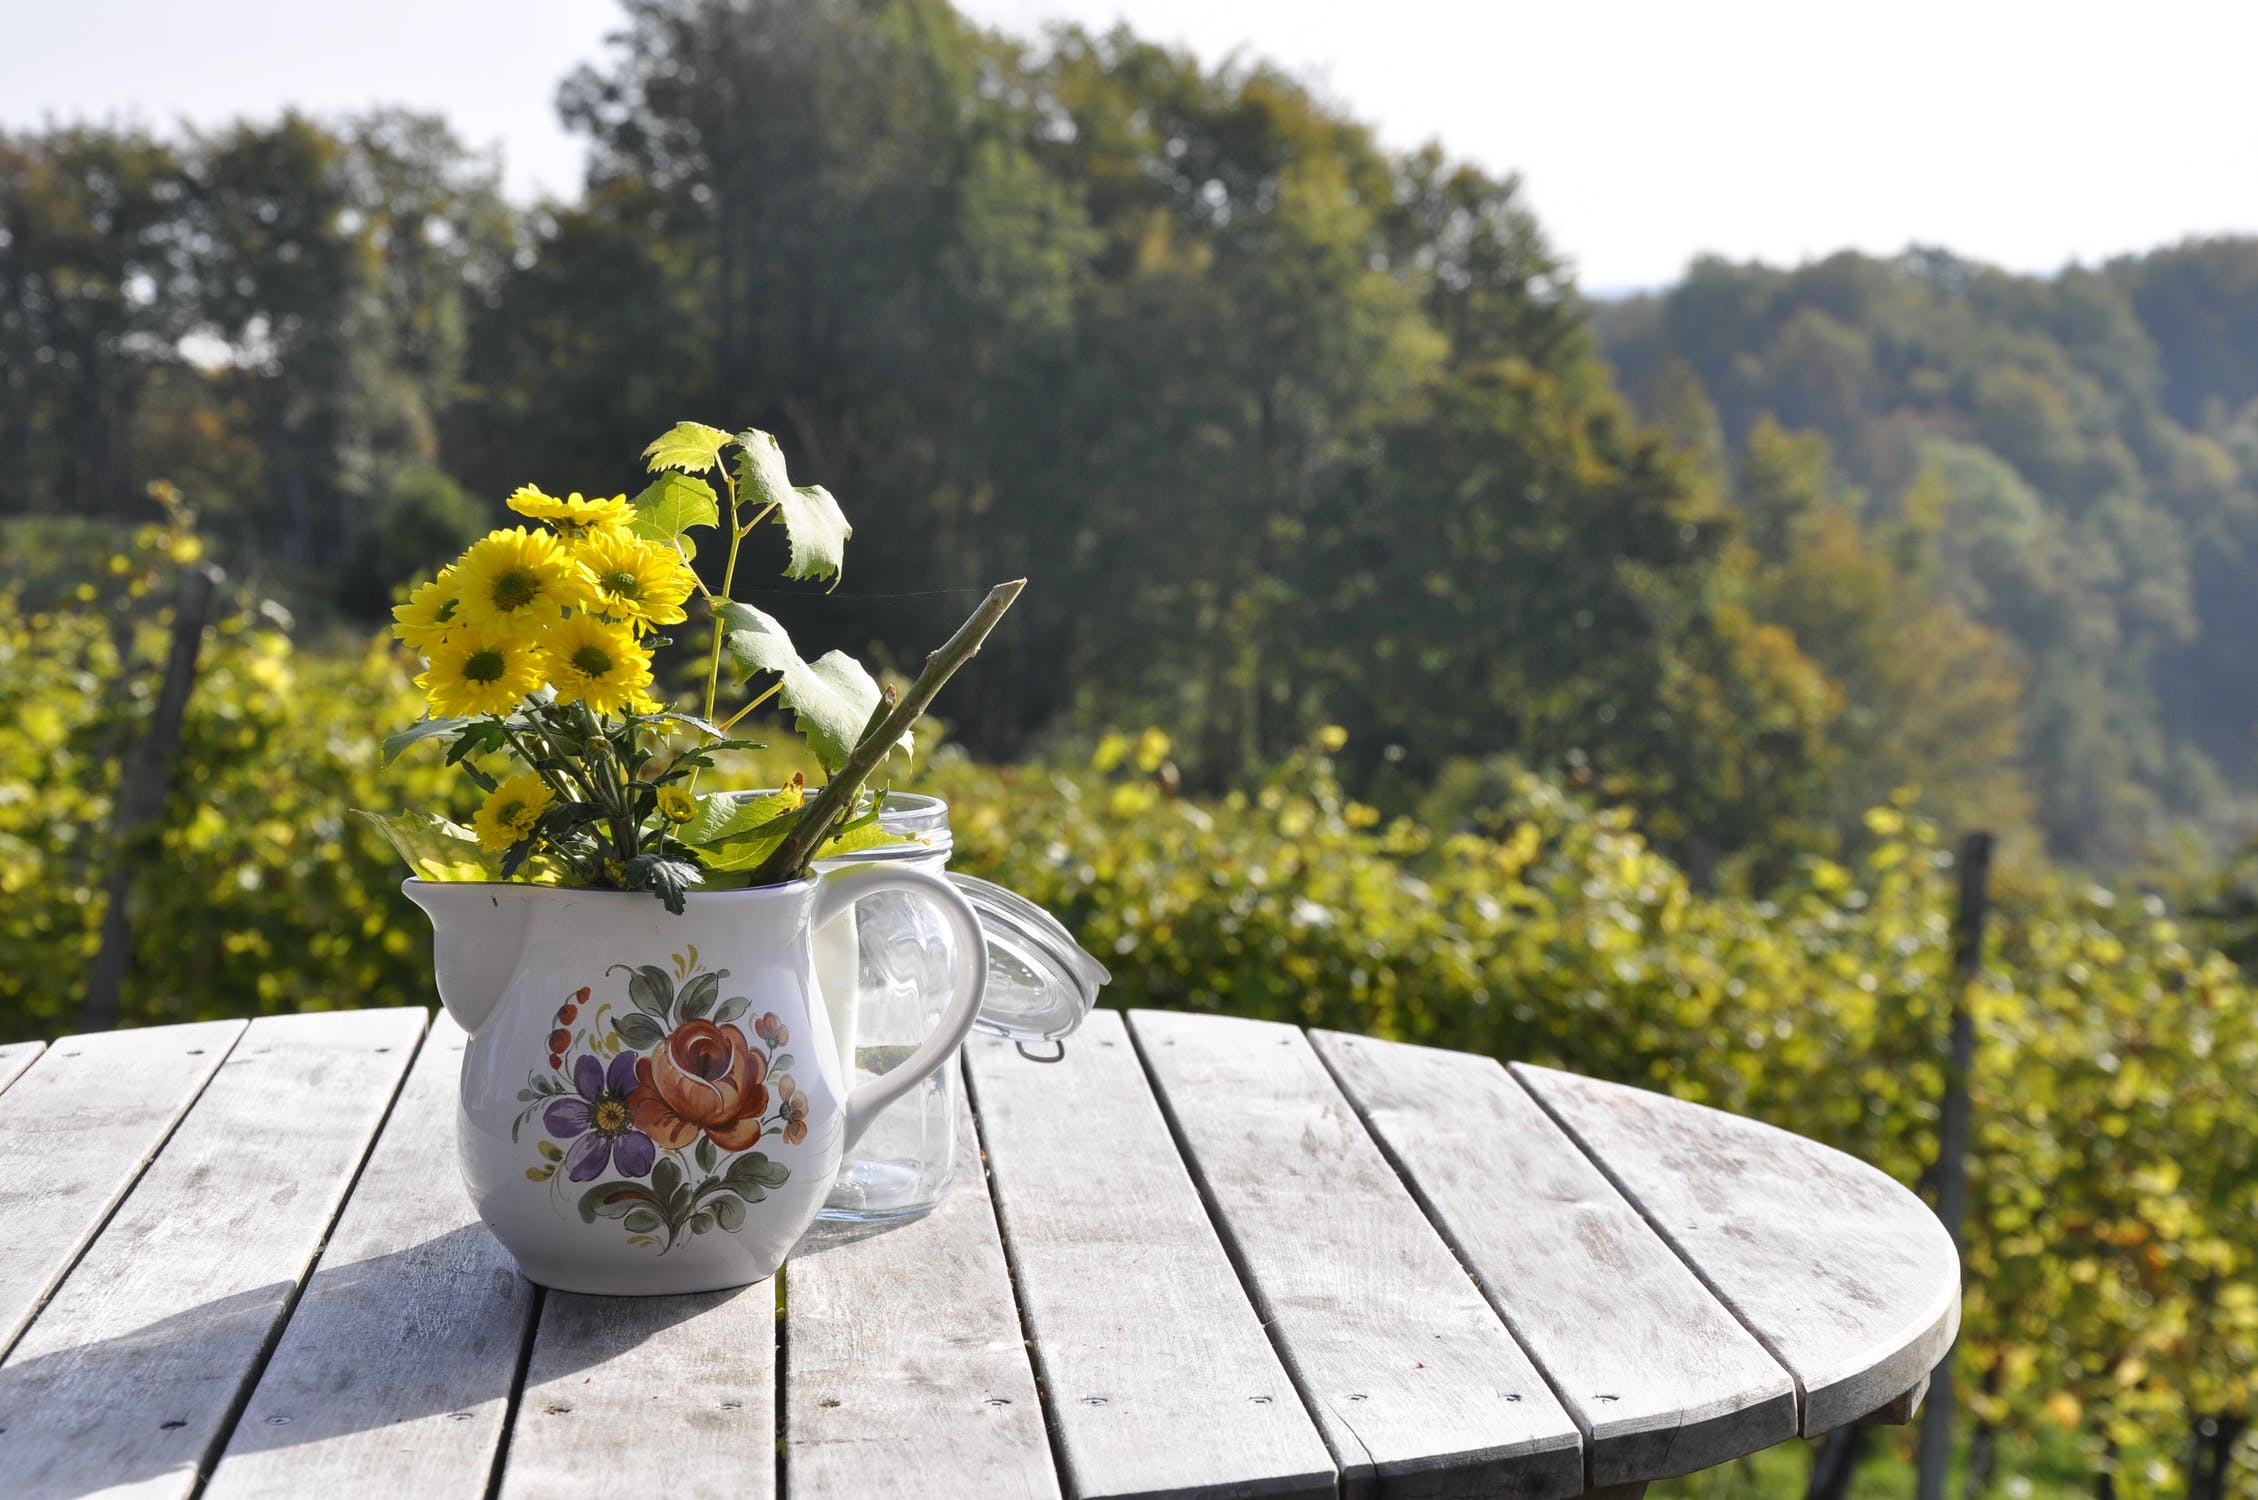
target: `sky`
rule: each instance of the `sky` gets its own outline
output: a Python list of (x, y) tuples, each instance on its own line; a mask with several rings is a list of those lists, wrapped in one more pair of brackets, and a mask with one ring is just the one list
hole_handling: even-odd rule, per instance
[[(978, 21), (1030, 36), (1060, 18), (1102, 28), (1117, 21), (1215, 60), (1234, 54), (1281, 62), (1402, 148), (1439, 138), (1453, 154), (1522, 178), (1530, 205), (1589, 291), (1661, 286), (1699, 252), (1788, 264), (1850, 247), (1887, 255), (1913, 242), (2032, 272), (2213, 233), (2258, 231), (2258, 121), (2247, 66), (2258, 50), (2258, 5), (2244, 0), (2151, 0), (2138, 7), (2077, 0), (1894, 0), (1891, 5), (1727, 0), (1121, 0), (958, 0)], [(578, 62), (597, 59), (620, 16), (615, 0), (387, 0), (373, 5), (308, 5), (299, 0), (0, 0), (0, 128), (79, 119), (210, 123), (295, 105), (322, 112), (401, 102), (446, 113), (467, 141), (500, 149), (512, 196), (569, 195), (579, 183), (581, 149), (554, 118), (555, 83)]]

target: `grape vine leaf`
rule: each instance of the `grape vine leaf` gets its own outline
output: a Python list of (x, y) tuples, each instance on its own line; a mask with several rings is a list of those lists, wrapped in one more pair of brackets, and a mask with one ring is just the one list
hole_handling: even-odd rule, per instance
[(736, 466), (741, 494), (747, 501), (763, 509), (773, 506), (787, 533), (791, 556), (784, 576), (794, 579), (838, 578), (842, 575), (844, 549), (853, 532), (835, 498), (822, 486), (792, 486), (779, 444), (772, 435), (753, 428), (734, 435), (739, 451)]
[(705, 424), (682, 421), (650, 444), (643, 453), (651, 471), (675, 469), (696, 473), (708, 472), (719, 465), (721, 450), (731, 439), (728, 433)]
[[(782, 679), (780, 697), (795, 716), (796, 725), (827, 772), (842, 767), (882, 699), (879, 685), (864, 667), (843, 652), (832, 651), (812, 663), (802, 660), (782, 626), (766, 613), (735, 601), (723, 604), (724, 647), (740, 680), (762, 672), (776, 672)], [(905, 755), (914, 753), (913, 734), (905, 732), (898, 745)]]
[(714, 526), (719, 524), (718, 502), (712, 487), (704, 480), (670, 470), (662, 473), (632, 501), (636, 514), (631, 530), (635, 535), (663, 543), (675, 543), (682, 547), (685, 557), (694, 557), (695, 549), (685, 532), (693, 526)]

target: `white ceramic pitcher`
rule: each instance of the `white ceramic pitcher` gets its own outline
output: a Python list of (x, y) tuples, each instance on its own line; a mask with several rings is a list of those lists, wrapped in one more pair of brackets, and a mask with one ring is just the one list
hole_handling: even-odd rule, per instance
[[(461, 1077), (459, 1135), (462, 1175), (479, 1214), (532, 1281), (560, 1290), (618, 1295), (690, 1292), (742, 1285), (772, 1274), (821, 1209), (845, 1151), (878, 1113), (946, 1063), (972, 1026), (986, 988), (987, 954), (977, 914), (948, 881), (913, 869), (873, 867), (780, 886), (690, 895), (680, 916), (649, 895), (516, 884), (405, 882), (404, 890), (433, 920), (439, 997), (468, 1035)], [(813, 976), (812, 932), (865, 896), (893, 889), (931, 900), (954, 932), (955, 988), (937, 1026), (903, 1065), (848, 1092)]]

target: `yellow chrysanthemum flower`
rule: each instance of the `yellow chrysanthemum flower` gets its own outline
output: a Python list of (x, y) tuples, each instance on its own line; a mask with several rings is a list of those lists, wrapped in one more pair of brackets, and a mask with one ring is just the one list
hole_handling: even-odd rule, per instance
[(624, 531), (634, 521), (635, 510), (624, 494), (607, 499), (584, 499), (578, 491), (562, 499), (547, 495), (531, 484), (521, 486), (506, 502), (512, 511), (549, 524), (570, 544), (576, 545), (597, 535)]
[(505, 851), (529, 836), (540, 818), (556, 801), (554, 793), (538, 774), (529, 772), (513, 776), (502, 782), (484, 801), (474, 816), (473, 829), (482, 848), (495, 852)]
[(444, 718), (507, 714), (543, 683), (541, 654), (533, 644), (466, 626), (456, 629), (428, 652), (426, 671), (414, 680), (425, 690), (433, 713)]
[(529, 642), (570, 607), (584, 607), (591, 599), (586, 573), (554, 535), (521, 527), (494, 531), (468, 549), (454, 567), (459, 596), (457, 618), (493, 637)]
[(620, 531), (591, 535), (575, 552), (590, 577), (596, 601), (592, 608), (629, 622), (639, 635), (651, 626), (681, 623), (687, 618), (683, 605), (696, 586), (696, 578), (677, 550)]
[(551, 628), (542, 639), (543, 670), (561, 703), (584, 702), (597, 712), (614, 712), (642, 701), (652, 681), (651, 658), (636, 642), (628, 626), (577, 613)]
[(408, 600), (393, 609), (394, 635), (420, 654), (427, 654), (457, 627), (458, 594), (454, 568), (441, 569), (436, 579), (426, 582), (412, 591)]
[(678, 825), (685, 824), (696, 818), (698, 809), (695, 797), (685, 789), (675, 784), (658, 788), (656, 803), (658, 812), (666, 821)]

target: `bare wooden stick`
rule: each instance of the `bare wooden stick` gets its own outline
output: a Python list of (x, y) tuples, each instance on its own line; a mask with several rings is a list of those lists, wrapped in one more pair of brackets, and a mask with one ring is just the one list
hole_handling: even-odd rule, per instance
[(751, 873), (750, 885), (783, 883), (800, 876), (834, 825), (853, 808), (864, 783), (900, 739), (917, 722), (943, 685), (973, 656), (1025, 586), (1025, 578), (996, 585), (950, 639), (928, 657), (922, 671), (897, 703), (882, 711), (775, 851)]

